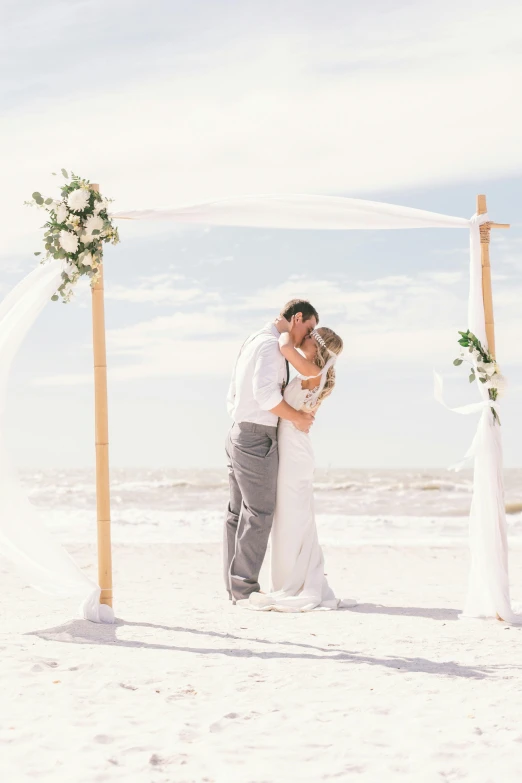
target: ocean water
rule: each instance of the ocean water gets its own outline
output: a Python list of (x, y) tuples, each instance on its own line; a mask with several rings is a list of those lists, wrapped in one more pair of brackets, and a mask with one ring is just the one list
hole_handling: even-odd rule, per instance
[[(348, 545), (359, 543), (386, 544), (397, 543), (442, 545), (466, 541), (472, 486), (471, 472), (456, 473), (445, 470), (369, 470), (336, 469), (317, 471), (315, 483), (315, 506), (320, 538), (326, 544)], [(113, 469), (111, 478), (112, 530), (113, 540), (120, 543), (155, 542), (192, 543), (221, 541), (223, 517), (227, 502), (228, 482), (226, 470), (181, 470)], [(40, 509), (43, 521), (66, 543), (95, 541), (96, 525), (94, 471), (88, 470), (24, 471), (22, 480), (32, 502)], [(510, 539), (522, 539), (522, 470), (506, 470), (505, 477), (507, 520)]]

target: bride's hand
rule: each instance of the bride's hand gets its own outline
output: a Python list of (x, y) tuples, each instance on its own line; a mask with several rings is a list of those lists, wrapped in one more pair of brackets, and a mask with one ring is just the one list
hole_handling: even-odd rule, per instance
[(294, 319), (294, 315), (289, 322), (284, 316), (278, 316), (275, 320), (275, 324), (279, 331), (283, 334), (288, 333), (292, 327)]

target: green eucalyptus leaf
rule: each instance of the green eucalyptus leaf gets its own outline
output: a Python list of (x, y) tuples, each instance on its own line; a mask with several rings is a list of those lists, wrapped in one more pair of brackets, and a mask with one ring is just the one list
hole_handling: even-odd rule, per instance
[(53, 199), (51, 198), (47, 198), (44, 203), (47, 205), (49, 205), (53, 203)]
[(474, 373), (471, 373), (469, 377), (469, 382), (472, 383), (474, 382), (476, 378)]
[(460, 366), (463, 362), (463, 360), (461, 359), (455, 359), (453, 362), (454, 366)]
[(67, 171), (63, 168), (62, 167), (61, 172), (64, 178), (68, 179), (69, 177), (69, 175)]
[(37, 251), (39, 252), (35, 252), (34, 255), (37, 256), (41, 255), (41, 251)]
[(57, 294), (55, 294), (51, 297), (51, 301), (58, 301), (59, 297)]

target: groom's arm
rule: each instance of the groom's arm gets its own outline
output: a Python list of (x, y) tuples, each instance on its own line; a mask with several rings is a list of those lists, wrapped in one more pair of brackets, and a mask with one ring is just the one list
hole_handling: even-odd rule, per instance
[(314, 421), (314, 415), (313, 413), (295, 409), (291, 406), (283, 399), (275, 408), (271, 409), (271, 412), (280, 418), (290, 421), (301, 431), (308, 433)]
[(263, 410), (269, 411), (280, 418), (290, 421), (301, 431), (308, 432), (313, 422), (313, 413), (298, 411), (284, 401), (278, 381), (278, 375), (280, 358), (278, 342), (272, 341), (266, 341), (260, 347), (257, 355), (253, 379), (253, 391), (255, 399)]
[(255, 359), (255, 363), (253, 375), (253, 393), (256, 401), (263, 410), (270, 411), (282, 402), (283, 398), (279, 381), (280, 365), (281, 360), (279, 352), (278, 344), (274, 339), (265, 341), (259, 346)]

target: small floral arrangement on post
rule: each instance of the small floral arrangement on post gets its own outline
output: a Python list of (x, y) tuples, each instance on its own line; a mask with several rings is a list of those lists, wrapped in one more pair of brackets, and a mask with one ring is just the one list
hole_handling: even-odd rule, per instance
[[(467, 354), (463, 349), (461, 352), (460, 358), (455, 359), (453, 363), (455, 366), (459, 366), (466, 360), (470, 362), (471, 366), (471, 371), (469, 377), (470, 384), (476, 380), (485, 385), (488, 391), (489, 400), (495, 401), (504, 393), (506, 386), (506, 382), (504, 377), (500, 372), (499, 368), (492, 356), (485, 350), (480, 341), (473, 333), (468, 330), (465, 332), (459, 332), (460, 338), (458, 341), (462, 349), (468, 348)], [(491, 408), (494, 420), (500, 425), (500, 420), (496, 409), (492, 406)]]
[[(102, 261), (102, 244), (109, 242), (116, 245), (119, 241), (118, 231), (107, 212), (111, 200), (102, 198), (99, 192), (91, 189), (89, 181), (71, 173), (71, 177), (64, 168), (60, 172), (67, 181), (61, 189), (61, 199), (44, 198), (39, 192), (32, 193), (32, 200), (24, 203), (30, 206), (35, 206), (45, 209), (50, 215), (44, 226), (45, 255), (42, 264), (52, 258), (64, 260), (64, 269), (62, 273), (62, 282), (57, 291), (51, 298), (54, 302), (61, 298), (63, 302), (69, 302), (73, 295), (75, 285), (81, 276), (88, 276), (93, 286), (99, 278)], [(40, 256), (43, 251), (38, 251), (34, 256)]]

